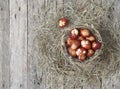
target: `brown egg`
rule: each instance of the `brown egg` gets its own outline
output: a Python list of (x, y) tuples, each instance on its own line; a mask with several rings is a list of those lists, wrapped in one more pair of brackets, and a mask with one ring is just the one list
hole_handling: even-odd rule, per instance
[(71, 48), (74, 49), (78, 49), (76, 48), (80, 47), (80, 41), (76, 40), (75, 39), (72, 43)]
[(70, 47), (68, 49), (68, 53), (71, 55), (69, 56), (76, 57), (76, 51)]
[(90, 35), (90, 31), (87, 29), (80, 29), (80, 35), (84, 37), (86, 37)]
[(78, 48), (76, 51), (76, 55), (78, 56), (84, 54), (88, 53), (87, 52), (87, 50), (83, 48)]
[(94, 41), (92, 44), (92, 49), (96, 50), (99, 49), (100, 49), (101, 45), (101, 43), (97, 41)]
[(79, 55), (78, 58), (79, 61), (82, 62), (86, 59), (86, 55), (82, 54), (83, 55)]
[(79, 34), (78, 29), (75, 28), (70, 31), (70, 36), (72, 39), (76, 39), (77, 38)]
[(92, 41), (90, 42), (97, 40), (94, 38), (96, 37), (92, 35), (88, 37), (85, 38), (90, 41)]
[(94, 55), (94, 50), (92, 49), (88, 49), (87, 57), (90, 57)]
[(73, 41), (69, 36), (66, 41), (66, 45), (69, 46), (71, 46), (73, 42)]
[(59, 26), (60, 28), (64, 28), (67, 24), (68, 22), (67, 18), (61, 18), (59, 21)]
[(86, 49), (90, 49), (91, 47), (91, 42), (87, 40), (82, 40), (81, 43), (81, 47), (85, 48)]

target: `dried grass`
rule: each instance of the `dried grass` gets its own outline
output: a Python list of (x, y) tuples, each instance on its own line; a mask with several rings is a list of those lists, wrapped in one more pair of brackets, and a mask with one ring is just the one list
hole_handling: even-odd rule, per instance
[[(39, 21), (40, 25), (39, 26), (35, 28), (35, 33), (37, 34), (35, 37), (33, 46), (36, 53), (38, 64), (38, 68), (40, 69), (49, 70), (48, 75), (49, 77), (49, 73), (52, 73), (52, 81), (57, 81), (57, 76), (60, 76), (65, 77), (64, 82), (66, 77), (70, 81), (67, 86), (69, 86), (69, 89), (73, 89), (70, 87), (80, 87), (78, 83), (79, 82), (81, 82), (80, 86), (81, 85), (85, 86), (84, 85), (86, 82), (99, 85), (101, 81), (101, 77), (103, 78), (111, 76), (116, 73), (118, 69), (119, 71), (120, 65), (120, 50), (119, 52), (120, 46), (120, 41), (119, 39), (120, 35), (118, 31), (113, 24), (114, 19), (113, 14), (114, 10), (113, 7), (114, 3), (109, 1), (109, 5), (107, 7), (103, 7), (98, 4), (95, 3), (90, 0), (81, 0), (84, 2), (77, 3), (79, 2), (68, 3), (64, 4), (62, 3), (56, 6), (56, 8), (53, 8), (53, 2), (50, 3), (48, 7), (44, 8), (43, 6), (43, 12), (40, 13), (39, 17)], [(87, 63), (76, 63), (67, 59), (64, 55), (62, 50), (61, 47), (61, 40), (65, 30), (80, 24), (87, 24), (91, 25), (92, 23), (95, 27), (100, 33), (102, 37), (104, 45), (101, 55), (97, 57), (94, 61)], [(69, 25), (65, 28), (64, 29), (60, 29), (57, 25), (58, 25), (58, 19), (62, 17), (67, 17), (69, 20)], [(55, 85), (54, 84), (50, 84), (51, 86)], [(70, 80), (71, 78), (75, 80)], [(37, 16), (39, 15), (34, 15)]]

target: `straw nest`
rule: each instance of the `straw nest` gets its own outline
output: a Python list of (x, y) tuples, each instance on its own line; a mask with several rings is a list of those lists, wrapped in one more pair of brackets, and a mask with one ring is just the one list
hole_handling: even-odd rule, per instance
[[(49, 6), (50, 7), (42, 8), (43, 10), (39, 16), (40, 26), (36, 27), (35, 29), (36, 35), (34, 39), (34, 43), (33, 46), (35, 51), (37, 55), (38, 68), (45, 69), (45, 71), (49, 70), (48, 74), (49, 76), (49, 73), (53, 73), (53, 78), (55, 78), (54, 76), (58, 74), (58, 75), (63, 76), (67, 76), (74, 77), (74, 80), (71, 81), (85, 81), (86, 81), (94, 83), (95, 82), (102, 77), (107, 77), (112, 75), (119, 70), (120, 66), (120, 58), (119, 60), (120, 54), (120, 42), (119, 38), (120, 36), (119, 29), (115, 27), (114, 22), (114, 16), (113, 18), (114, 12), (113, 14), (114, 10), (113, 5), (115, 4), (112, 2), (109, 3), (108, 7), (103, 7), (98, 4), (85, 0), (83, 2), (79, 3), (75, 2), (71, 3), (66, 3), (64, 4), (62, 3), (56, 6), (56, 8), (53, 8), (53, 3), (51, 2)], [(95, 60), (85, 63), (78, 63), (68, 60), (63, 51), (61, 47), (62, 36), (63, 36), (65, 30), (68, 29), (72, 28), (72, 27), (81, 25), (82, 24), (87, 24), (90, 26), (94, 25), (94, 26), (99, 32), (102, 38), (102, 39), (104, 46), (101, 53)], [(58, 20), (62, 17), (67, 17), (69, 20), (69, 25), (63, 29), (59, 28), (58, 25)], [(74, 82), (73, 83), (74, 86)]]

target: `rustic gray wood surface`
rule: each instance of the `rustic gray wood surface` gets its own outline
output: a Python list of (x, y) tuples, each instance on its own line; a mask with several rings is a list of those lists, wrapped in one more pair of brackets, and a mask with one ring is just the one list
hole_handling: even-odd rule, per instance
[[(56, 86), (48, 87), (50, 82), (46, 79), (50, 76), (52, 76), (52, 72), (51, 75), (47, 75), (44, 71), (44, 75), (43, 73), (44, 69), (38, 69), (37, 66), (37, 60), (39, 60), (35, 57), (35, 53), (33, 49), (34, 39), (36, 35), (35, 31), (34, 33), (36, 27), (40, 26), (39, 16), (37, 19), (35, 16), (36, 15), (40, 16), (40, 14), (43, 10), (40, 8), (45, 8), (49, 6), (49, 2), (54, 2), (53, 7), (55, 8), (51, 11), (56, 11), (56, 7), (61, 3), (65, 3), (79, 1), (81, 0), (0, 0), (0, 89), (55, 89)], [(56, 78), (58, 78), (57, 76), (59, 76), (59, 80), (60, 81), (56, 81), (58, 88), (56, 89), (120, 89), (120, 72), (118, 72), (108, 79), (101, 79), (99, 86), (92, 85), (86, 84), (85, 86), (81, 87), (73, 88), (69, 88), (69, 86), (63, 84), (63, 79), (64, 78), (59, 75), (57, 75), (56, 74)], [(114, 18), (113, 25), (114, 23), (119, 31), (120, 27), (120, 0), (114, 0), (115, 4), (114, 5), (115, 10), (114, 11)], [(109, 3), (108, 4), (109, 0), (93, 0), (97, 3), (100, 4), (105, 7), (107, 7)], [(53, 83), (52, 80), (51, 83)]]

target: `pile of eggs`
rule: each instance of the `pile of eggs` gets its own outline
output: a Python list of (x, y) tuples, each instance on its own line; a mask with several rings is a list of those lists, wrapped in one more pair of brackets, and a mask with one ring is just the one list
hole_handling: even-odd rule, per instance
[(81, 62), (85, 61), (86, 60), (90, 57), (92, 57), (95, 53), (95, 52), (101, 48), (101, 42), (97, 40), (98, 39), (94, 36), (96, 35), (93, 35), (89, 29), (85, 28), (74, 28), (70, 30), (69, 37), (68, 36), (65, 42), (65, 43), (67, 50), (68, 53), (71, 57), (76, 58)]

